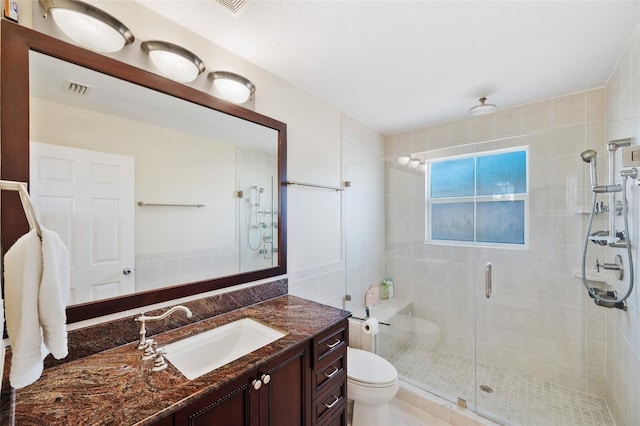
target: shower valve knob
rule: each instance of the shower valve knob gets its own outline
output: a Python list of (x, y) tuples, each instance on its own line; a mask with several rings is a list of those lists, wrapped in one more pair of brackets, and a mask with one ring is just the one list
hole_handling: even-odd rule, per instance
[(599, 274), (601, 268), (608, 270), (616, 271), (616, 275), (619, 281), (623, 278), (624, 274), (624, 268), (622, 258), (620, 255), (615, 255), (615, 263), (605, 263), (600, 264), (598, 259), (596, 259), (596, 269)]

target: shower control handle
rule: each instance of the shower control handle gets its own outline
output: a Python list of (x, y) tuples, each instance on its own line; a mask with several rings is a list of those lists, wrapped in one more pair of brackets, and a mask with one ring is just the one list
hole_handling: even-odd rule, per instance
[(622, 280), (624, 276), (624, 266), (622, 258), (620, 255), (615, 255), (615, 263), (600, 263), (598, 259), (596, 259), (596, 269), (599, 274), (601, 268), (608, 270), (616, 271), (616, 276), (618, 280)]
[(491, 296), (492, 288), (492, 267), (491, 263), (487, 263), (485, 266), (485, 296), (488, 300)]

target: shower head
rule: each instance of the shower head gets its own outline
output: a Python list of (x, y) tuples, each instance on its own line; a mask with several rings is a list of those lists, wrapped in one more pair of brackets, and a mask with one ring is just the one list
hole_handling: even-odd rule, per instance
[(590, 175), (592, 188), (595, 188), (597, 185), (597, 151), (589, 149), (581, 153), (580, 156), (582, 160), (590, 165)]
[(597, 152), (594, 150), (589, 149), (581, 153), (580, 156), (582, 160), (588, 163), (590, 163), (594, 160), (595, 160), (597, 156)]

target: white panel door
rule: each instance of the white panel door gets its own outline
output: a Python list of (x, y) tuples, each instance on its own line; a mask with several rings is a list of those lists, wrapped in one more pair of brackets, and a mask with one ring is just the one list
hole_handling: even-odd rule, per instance
[(69, 250), (71, 263), (71, 292), (68, 303), (75, 304), (127, 294), (135, 291), (134, 250), (134, 229), (135, 163), (133, 157), (47, 144), (30, 142), (30, 192), (36, 213), (43, 226), (58, 233)]

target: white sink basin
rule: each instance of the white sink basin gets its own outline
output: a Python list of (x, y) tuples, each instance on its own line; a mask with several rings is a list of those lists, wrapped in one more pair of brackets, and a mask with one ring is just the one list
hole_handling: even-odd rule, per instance
[(218, 368), (243, 356), (279, 339), (287, 334), (255, 320), (249, 318), (245, 318), (163, 346), (166, 353), (165, 357), (186, 377), (191, 380)]

